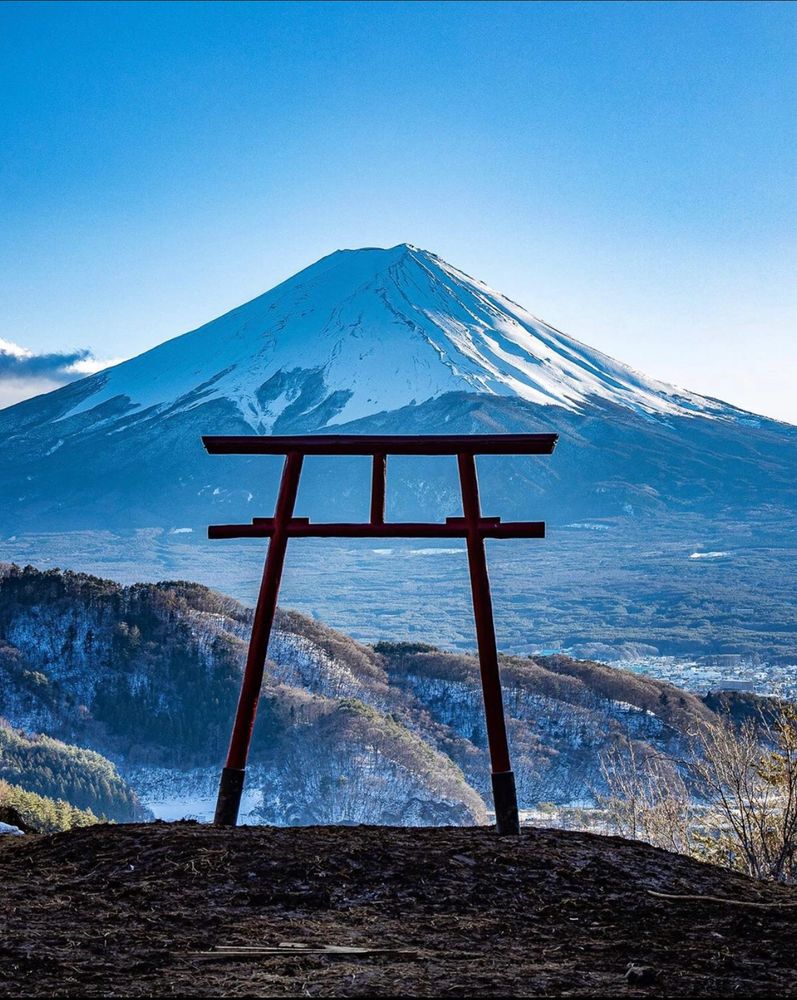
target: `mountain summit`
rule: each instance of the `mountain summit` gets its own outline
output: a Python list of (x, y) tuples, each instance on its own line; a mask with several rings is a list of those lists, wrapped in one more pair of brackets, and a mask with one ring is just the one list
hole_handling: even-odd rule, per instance
[(194, 331), (84, 381), (70, 396), (80, 396), (63, 418), (111, 407), (111, 424), (142, 413), (174, 415), (218, 399), (230, 402), (253, 432), (268, 433), (301, 414), (321, 428), (428, 401), (449, 392), (487, 393), (580, 412), (598, 401), (649, 414), (727, 416), (737, 412), (724, 404), (659, 383), (563, 334), (502, 295), (429, 252), (404, 244), (388, 249), (341, 250), (327, 256), (261, 296)]

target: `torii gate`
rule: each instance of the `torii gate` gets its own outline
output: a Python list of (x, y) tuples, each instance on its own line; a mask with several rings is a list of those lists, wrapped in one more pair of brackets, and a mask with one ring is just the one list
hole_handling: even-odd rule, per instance
[[(421, 436), (343, 435), (294, 436), (203, 436), (203, 442), (208, 454), (285, 455), (284, 465), (273, 518), (253, 518), (251, 524), (211, 525), (208, 530), (208, 538), (270, 538), (228, 755), (221, 776), (214, 822), (223, 826), (236, 826), (241, 799), (246, 766), (288, 541), (290, 537), (415, 538), (466, 538), (490, 759), (497, 833), (516, 836), (520, 831), (515, 782), (509, 756), (484, 538), (542, 538), (545, 534), (545, 522), (507, 522), (481, 515), (475, 455), (547, 455), (553, 453), (558, 434), (507, 434), (499, 435), (425, 435)], [(387, 455), (457, 456), (464, 517), (447, 517), (444, 523), (384, 522)], [(366, 523), (311, 523), (309, 519), (293, 517), (304, 456), (372, 456), (370, 520)]]

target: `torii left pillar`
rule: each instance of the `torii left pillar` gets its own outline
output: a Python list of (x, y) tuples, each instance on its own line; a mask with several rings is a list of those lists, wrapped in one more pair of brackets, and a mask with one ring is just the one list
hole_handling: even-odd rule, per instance
[(221, 776), (214, 820), (216, 825), (236, 826), (245, 777), (246, 764), (262, 683), (270, 635), (276, 610), (279, 589), (288, 542), (288, 526), (293, 515), (304, 456), (294, 451), (286, 456), (274, 515), (274, 529), (267, 552), (265, 566), (253, 621), (253, 626), (234, 725), (226, 763)]

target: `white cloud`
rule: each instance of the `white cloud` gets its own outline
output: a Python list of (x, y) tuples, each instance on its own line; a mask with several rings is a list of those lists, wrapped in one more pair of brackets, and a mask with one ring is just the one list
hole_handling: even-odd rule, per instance
[(77, 379), (95, 373), (124, 359), (97, 359), (88, 349), (42, 353), (38, 354), (9, 340), (0, 337), (0, 407), (9, 406), (35, 395), (52, 390)]

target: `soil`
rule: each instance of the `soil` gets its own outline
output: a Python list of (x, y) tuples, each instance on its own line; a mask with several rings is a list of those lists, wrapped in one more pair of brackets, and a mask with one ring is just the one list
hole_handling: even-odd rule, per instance
[[(488, 828), (405, 829), (372, 827), (250, 828), (226, 830), (190, 823), (98, 826), (56, 835), (2, 838), (0, 850), (0, 996), (187, 996), (191, 997), (384, 996), (797, 996), (797, 890), (766, 884), (638, 843), (580, 833), (526, 829), (520, 839), (499, 838)], [(373, 952), (326, 954), (219, 953), (224, 946), (275, 947), (284, 942), (372, 948)], [(686, 899), (663, 898), (655, 892), (692, 896)]]

